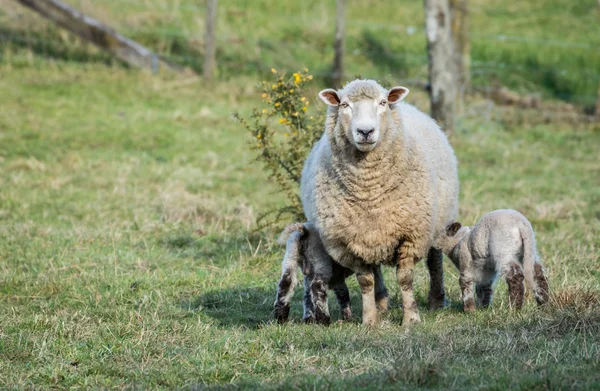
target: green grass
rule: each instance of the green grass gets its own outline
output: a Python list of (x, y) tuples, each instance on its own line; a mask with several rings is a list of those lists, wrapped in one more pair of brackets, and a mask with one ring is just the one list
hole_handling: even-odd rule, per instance
[[(543, 2), (527, 1), (471, 0), (469, 4), (472, 28), (472, 74), (475, 87), (485, 89), (497, 82), (517, 90), (574, 103), (590, 112), (594, 107), (600, 75), (600, 28), (598, 24), (598, 4), (593, 0), (547, 0)], [(312, 0), (297, 2), (269, 0), (230, 0), (219, 4), (218, 27), (218, 44), (219, 74), (221, 78), (235, 78), (241, 75), (263, 76), (273, 67), (280, 69), (300, 69), (306, 66), (325, 81), (331, 74), (335, 3)], [(365, 0), (348, 4), (346, 44), (346, 74), (350, 77), (359, 73), (378, 78), (424, 81), (427, 77), (427, 57), (425, 51), (424, 20), (422, 2), (409, 0), (389, 2)], [(69, 4), (102, 21), (175, 61), (201, 71), (202, 65), (204, 22), (204, 7), (201, 1), (147, 0), (143, 1), (113, 0), (98, 2), (87, 0), (67, 0)], [(10, 0), (0, 0), (0, 41), (11, 42), (13, 48), (25, 47), (49, 57), (83, 62), (94, 61), (112, 62), (107, 56), (90, 49)]]
[[(462, 118), (452, 142), (460, 163), (460, 219), (470, 225), (488, 210), (510, 207), (523, 212), (532, 222), (555, 297), (546, 309), (537, 309), (530, 298), (522, 312), (514, 313), (507, 308), (506, 285), (500, 282), (492, 309), (467, 315), (460, 310), (457, 271), (446, 261), (446, 285), (451, 307), (434, 313), (426, 310), (428, 277), (423, 263), (417, 266), (415, 288), (424, 323), (408, 328), (401, 326), (402, 312), (392, 268), (384, 271), (392, 296), (392, 311), (379, 328), (363, 328), (358, 319), (325, 327), (301, 325), (301, 288), (297, 288), (290, 325), (274, 325), (271, 313), (283, 250), (275, 244), (277, 230), (253, 233), (257, 214), (285, 202), (247, 149), (248, 136), (231, 116), (233, 110), (246, 114), (260, 103), (256, 74), (223, 74), (217, 83), (208, 87), (198, 79), (128, 70), (87, 47), (72, 45), (80, 61), (20, 47), (4, 48), (0, 66), (0, 388), (199, 389), (209, 387), (228, 389), (515, 389), (597, 389), (600, 384), (600, 165), (600, 130), (597, 124), (543, 123), (533, 114), (524, 122), (520, 111), (505, 113), (503, 122), (480, 111)], [(572, 24), (572, 32), (563, 36), (546, 26), (520, 26), (517, 33), (539, 38), (592, 42), (591, 25), (581, 22)], [(292, 15), (324, 26), (312, 33), (328, 42), (330, 25), (324, 6), (288, 5)], [(186, 35), (203, 31), (191, 13), (165, 13), (164, 18), (140, 12), (137, 18), (176, 24)], [(296, 54), (271, 61), (292, 72), (303, 57), (309, 65), (325, 64), (323, 57), (299, 46)], [(353, 58), (348, 69), (366, 76), (389, 76), (365, 59)], [(82, 0), (81, 5), (102, 11), (120, 23), (136, 20), (135, 15)], [(420, 18), (420, 4), (396, 10), (399, 25)], [(275, 41), (286, 32), (278, 18), (273, 26), (243, 31), (251, 39), (272, 28)], [(407, 99), (425, 111), (429, 107), (424, 93), (415, 89)], [(376, 7), (362, 20), (382, 20), (390, 15), (388, 6)], [(360, 314), (360, 294), (355, 280), (349, 279), (354, 313)], [(580, 13), (547, 8), (567, 23)], [(349, 14), (359, 20), (370, 5), (353, 5)], [(508, 7), (512, 13), (535, 9), (533, 4)], [(224, 12), (219, 16), (233, 25), (238, 14)], [(420, 38), (405, 45), (422, 54)], [(363, 27), (358, 23), (348, 28), (358, 35)], [(338, 320), (337, 305), (330, 300), (334, 320)], [(323, 108), (312, 97), (311, 110)], [(489, 25), (490, 33), (501, 33), (497, 25)], [(280, 3), (264, 1), (268, 10)], [(261, 15), (258, 6), (245, 12)], [(587, 51), (591, 64), (598, 55)], [(500, 9), (500, 1), (488, 5)]]

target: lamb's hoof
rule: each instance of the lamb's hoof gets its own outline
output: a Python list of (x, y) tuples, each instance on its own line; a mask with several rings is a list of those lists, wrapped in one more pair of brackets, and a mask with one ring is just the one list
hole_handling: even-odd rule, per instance
[(472, 301), (465, 303), (463, 306), (463, 311), (466, 313), (471, 313), (475, 312), (476, 309), (475, 304), (473, 301)]
[(403, 322), (402, 324), (406, 326), (414, 324), (420, 323), (421, 321), (419, 314), (417, 312), (413, 312), (407, 313), (405, 311), (403, 318)]
[(350, 308), (346, 308), (341, 311), (341, 316), (342, 320), (348, 320), (352, 319), (353, 315), (351, 310)]
[(302, 321), (307, 324), (315, 323), (315, 319), (313, 315), (306, 317), (303, 317)]
[(290, 307), (288, 306), (276, 306), (274, 310), (274, 316), (277, 322), (281, 324), (287, 322), (289, 317)]
[(318, 311), (316, 311), (314, 315), (315, 317), (315, 323), (323, 325), (328, 325), (332, 322), (331, 321), (329, 314), (324, 312)]

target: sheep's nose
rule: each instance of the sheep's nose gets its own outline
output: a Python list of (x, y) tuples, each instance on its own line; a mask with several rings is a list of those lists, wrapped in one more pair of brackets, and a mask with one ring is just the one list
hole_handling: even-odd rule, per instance
[(366, 139), (373, 133), (375, 129), (373, 128), (369, 128), (371, 129), (357, 129), (357, 132), (361, 135)]

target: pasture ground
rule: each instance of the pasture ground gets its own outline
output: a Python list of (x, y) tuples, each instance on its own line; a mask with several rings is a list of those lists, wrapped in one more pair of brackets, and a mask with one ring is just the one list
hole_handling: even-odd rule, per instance
[[(291, 323), (279, 326), (270, 320), (283, 250), (274, 243), (278, 231), (252, 232), (257, 214), (284, 202), (247, 149), (248, 136), (230, 115), (235, 110), (247, 115), (259, 102), (256, 75), (227, 76), (208, 89), (199, 79), (168, 75), (153, 75), (90, 59), (81, 62), (50, 59), (26, 48), (5, 49), (0, 64), (0, 388), (229, 389), (469, 389), (598, 389), (600, 385), (600, 166), (600, 132), (597, 124), (538, 121), (534, 112), (526, 119), (515, 109), (515, 120), (484, 115), (463, 116), (452, 141), (460, 163), (460, 220), (469, 225), (489, 210), (509, 207), (519, 210), (531, 220), (553, 292), (553, 302), (544, 309), (536, 309), (531, 298), (519, 314), (507, 309), (506, 285), (500, 282), (492, 309), (466, 315), (460, 311), (457, 272), (446, 260), (446, 287), (451, 306), (438, 312), (426, 311), (428, 277), (423, 262), (417, 266), (415, 286), (423, 323), (409, 328), (401, 326), (402, 312), (392, 269), (384, 270), (393, 308), (381, 326), (369, 330), (355, 321), (339, 323), (335, 300), (330, 300), (334, 323), (329, 327), (301, 325), (301, 288), (296, 291)], [(349, 279), (354, 313), (360, 315), (360, 294), (354, 278)], [(426, 111), (428, 107), (424, 93), (416, 90), (406, 99)], [(363, 76), (375, 69), (365, 65)]]

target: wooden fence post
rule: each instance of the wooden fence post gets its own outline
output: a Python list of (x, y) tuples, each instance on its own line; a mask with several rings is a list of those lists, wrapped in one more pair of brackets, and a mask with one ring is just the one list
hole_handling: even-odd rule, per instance
[(345, 12), (346, 0), (336, 0), (336, 19), (335, 30), (334, 53), (334, 59), (332, 77), (333, 86), (337, 88), (341, 87), (344, 71), (343, 61), (344, 57), (344, 42), (345, 20)]
[(206, 26), (205, 35), (203, 75), (206, 81), (213, 81), (216, 64), (216, 32), (217, 12), (218, 0), (207, 0), (206, 17), (205, 28)]
[(431, 110), (432, 117), (436, 120), (447, 134), (452, 134), (454, 130), (456, 112), (456, 99), (457, 95), (456, 78), (456, 65), (454, 47), (451, 34), (451, 24), (448, 0), (424, 0), (426, 24), (426, 32), (429, 66), (429, 78)]
[(468, 0), (450, 0), (451, 29), (453, 42), (455, 46), (455, 51), (457, 78), (457, 97), (460, 108), (464, 103), (464, 97), (469, 91), (471, 87), (470, 69), (471, 61), (470, 53), (471, 49), (470, 34), (470, 18), (468, 10)]

